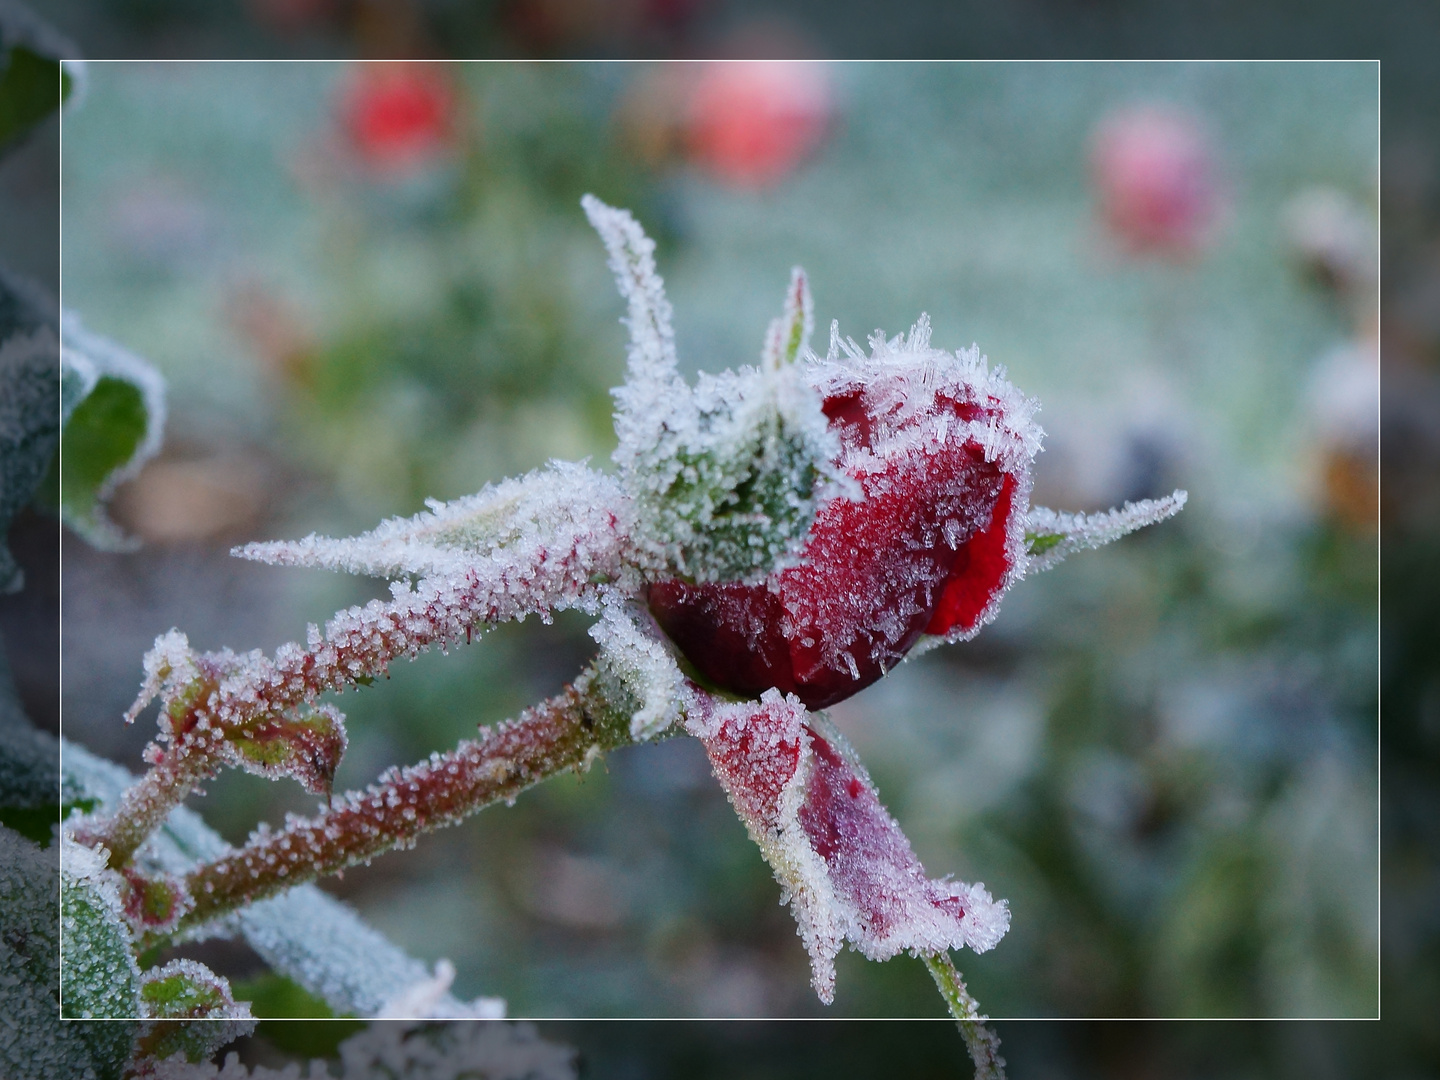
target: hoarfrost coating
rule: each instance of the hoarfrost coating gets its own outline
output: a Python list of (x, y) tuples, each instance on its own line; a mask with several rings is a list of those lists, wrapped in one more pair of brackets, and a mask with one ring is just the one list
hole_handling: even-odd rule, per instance
[[(809, 350), (815, 308), (805, 273), (793, 270), (780, 314), (764, 334), (759, 366), (699, 377), (692, 388), (678, 374), (670, 308), (649, 239), (631, 215), (587, 195), (583, 208), (603, 239), (628, 312), (627, 382), (616, 391), (616, 474), (560, 462), (345, 540), (320, 537), (245, 545), (234, 553), (270, 563), (331, 568), (392, 578), (391, 599), (345, 610), (273, 655), (194, 651), (178, 629), (160, 637), (145, 659), (145, 683), (129, 718), (158, 696), (160, 735), (145, 754), (153, 768), (101, 813), (71, 822), (73, 867), (120, 911), (139, 889), (162, 890), (179, 914), (171, 931), (190, 935), (303, 894), (307, 882), (402, 846), (567, 768), (587, 769), (601, 753), (620, 745), (684, 732), (701, 740), (719, 782), (774, 873), (811, 959), (813, 987), (824, 1002), (834, 1000), (834, 958), (846, 944), (872, 959), (992, 949), (1010, 928), (1010, 909), (982, 885), (930, 878), (851, 747), (820, 710), (885, 676), (912, 648), (968, 639), (995, 617), (1002, 595), (1022, 577), (1178, 512), (1184, 492), (1101, 514), (1068, 514), (1029, 506), (1032, 466), (1043, 436), (1031, 401), (975, 348), (950, 353), (932, 347), (927, 316), (895, 338), (876, 330), (864, 350), (832, 323), (825, 357)], [(561, 693), (446, 753), (329, 800), (316, 817), (257, 828), (243, 847), (218, 850), (186, 868), (183, 881), (138, 874), (130, 862), (189, 792), (223, 767), (241, 767), (326, 793), (346, 744), (343, 715), (319, 696), (374, 680), (395, 660), (469, 641), (493, 625), (568, 608), (592, 614), (599, 658)], [(366, 1002), (383, 1012), (452, 1010), (447, 963)]]

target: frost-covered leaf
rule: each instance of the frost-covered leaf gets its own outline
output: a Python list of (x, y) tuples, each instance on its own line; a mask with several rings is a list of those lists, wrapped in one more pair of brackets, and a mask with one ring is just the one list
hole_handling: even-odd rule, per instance
[(164, 381), (144, 360), (84, 328), (77, 317), (68, 314), (62, 322), (61, 393), (62, 415), (60, 497), (61, 515), (66, 524), (99, 548), (123, 549), (135, 546), (104, 514), (104, 503), (120, 483), (135, 476), (146, 461), (157, 452), (161, 443), (165, 411)]
[(138, 994), (140, 973), (135, 957), (133, 941), (124, 914), (117, 875), (106, 869), (102, 856), (92, 849), (62, 838), (60, 903), (62, 952), (61, 965), (61, 996), (63, 1015), (73, 1019), (121, 1019), (141, 1016)]
[(23, 713), (15, 695), (4, 653), (0, 649), (0, 823), (44, 847), (50, 844), (54, 827), (59, 821), (60, 786), (58, 745), (54, 737), (33, 727)]
[(119, 1023), (81, 1023), (61, 1020), (59, 999), (60, 911), (56, 902), (59, 891), (59, 846), (51, 843), (59, 803), (72, 805), (86, 801), (69, 786), (62, 792), (58, 771), (59, 745), (54, 736), (31, 727), (13, 696), (8, 675), (0, 653), (0, 815), (8, 826), (19, 813), (32, 836), (0, 826), (0, 1077), (118, 1078), (129, 1055), (134, 1025)]
[(1045, 507), (1031, 507), (1025, 527), (1025, 535), (1028, 551), (1025, 573), (1037, 573), (1052, 568), (1075, 551), (1101, 547), (1131, 532), (1166, 519), (1178, 513), (1186, 504), (1188, 496), (1185, 491), (1177, 490), (1171, 495), (1156, 499), (1125, 503), (1121, 508), (1093, 514), (1059, 512)]
[(581, 204), (606, 245), (622, 296), (628, 301), (629, 357), (626, 383), (615, 391), (617, 446), (614, 457), (627, 492), (636, 503), (635, 545), (649, 572), (696, 581), (759, 580), (795, 551), (820, 504), (847, 485), (834, 463), (839, 447), (820, 408), (820, 401), (793, 360), (801, 353), (813, 318), (803, 272), (794, 274), (782, 316), (767, 333), (761, 367), (700, 376), (693, 391), (677, 374), (670, 307), (653, 260), (654, 245), (631, 215), (587, 195)]
[[(270, 967), (329, 1004), (337, 1015), (372, 1016), (399, 988), (432, 982), (432, 972), (361, 920), (354, 910), (312, 885), (302, 885), (274, 898), (256, 903), (222, 921), (202, 928), (204, 935), (241, 935)], [(138, 853), (137, 864), (150, 871), (182, 876), (199, 861), (217, 858), (230, 848), (196, 813), (183, 806), (173, 809), (161, 827)], [(112, 809), (135, 779), (125, 768), (97, 757), (74, 743), (63, 743), (62, 771), (69, 797), (87, 796), (98, 801), (100, 812)], [(505, 1004), (501, 998), (479, 998), (467, 1003), (446, 994), (436, 1004), (436, 1016), (504, 1016)]]
[(0, 1077), (42, 1077), (118, 1079), (129, 1054), (135, 1025), (122, 1023), (80, 1023), (61, 1019), (59, 1004), (59, 971), (58, 848), (43, 849), (8, 829), (0, 828), (0, 1019)]
[(798, 699), (771, 690), (759, 702), (721, 703), (698, 696), (687, 711), (687, 728), (703, 741), (715, 772), (751, 836), (771, 866), (796, 919), (812, 963), (813, 986), (824, 1003), (834, 1000), (834, 958), (846, 941), (872, 960), (886, 960), (903, 951), (930, 954), (966, 945), (980, 953), (995, 946), (1010, 926), (1006, 902), (993, 900), (983, 886), (929, 878), (850, 747), (821, 713), (808, 713)]
[[(180, 958), (144, 973), (140, 979), (139, 994), (140, 1002), (146, 1016), (157, 1019), (249, 1020), (251, 1016), (247, 1005), (235, 1003), (228, 981), (197, 961)], [(198, 1059), (186, 1054), (191, 1061)]]
[(205, 1062), (191, 1064), (181, 1059), (150, 1062), (136, 1080), (297, 1080), (337, 1076), (347, 1080), (576, 1080), (578, 1073), (577, 1053), (573, 1048), (541, 1039), (533, 1024), (471, 1020), (440, 1025), (393, 1022), (373, 1022), (338, 1045), (338, 1064), (312, 1059), (308, 1072), (302, 1073), (295, 1063), (278, 1070), (264, 1065), (244, 1066), (233, 1051), (221, 1065)]
[[(269, 965), (327, 1003), (340, 1016), (376, 1017), (395, 997), (413, 987), (433, 988), (437, 978), (420, 962), (402, 951), (377, 931), (365, 924), (353, 910), (314, 886), (304, 885), (241, 910), (232, 919), (247, 942)], [(503, 1018), (507, 1006), (502, 998), (484, 997), (463, 1001), (448, 993), (448, 985), (429, 998), (431, 1019), (470, 1017)]]
[(0, 268), (0, 593), (16, 591), (24, 581), (3, 540), (15, 515), (31, 500), (54, 457), (59, 438), (59, 421), (56, 405), (59, 388), (59, 343), (56, 331), (56, 305), (38, 287)]

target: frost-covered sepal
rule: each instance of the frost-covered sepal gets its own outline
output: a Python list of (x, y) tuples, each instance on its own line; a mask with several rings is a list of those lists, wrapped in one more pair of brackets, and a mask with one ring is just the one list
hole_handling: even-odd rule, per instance
[(232, 550), (236, 556), (276, 565), (316, 567), (389, 578), (406, 575), (455, 576), (477, 566), (498, 570), (508, 566), (522, 572), (526, 566), (564, 557), (587, 566), (590, 576), (608, 579), (620, 573), (622, 538), (629, 532), (629, 504), (617, 480), (579, 464), (554, 461), (545, 469), (483, 488), (479, 493), (446, 502), (427, 500), (428, 510), (409, 518), (393, 518), (367, 533), (346, 539), (311, 535), (297, 541), (254, 542)]
[(1031, 507), (1025, 526), (1027, 546), (1026, 573), (1037, 573), (1052, 568), (1075, 551), (1101, 547), (1129, 533), (1172, 517), (1184, 507), (1188, 498), (1187, 491), (1177, 490), (1168, 496), (1126, 503), (1120, 508), (1098, 513), (1066, 513), (1043, 507)]
[(677, 375), (669, 305), (653, 261), (653, 243), (628, 213), (608, 207), (588, 195), (582, 204), (606, 244), (621, 293), (630, 307), (626, 320), (631, 336), (627, 382), (615, 391), (617, 447), (614, 457), (626, 490), (636, 505), (635, 545), (645, 569), (655, 576), (677, 576), (693, 582), (760, 581), (795, 553), (823, 500), (854, 487), (834, 463), (840, 447), (821, 409), (821, 400), (795, 361), (805, 350), (814, 315), (803, 271), (794, 271), (782, 314), (766, 335), (760, 367), (700, 376), (693, 390)]
[(333, 787), (334, 776), (347, 745), (343, 714), (328, 703), (299, 708), (293, 715), (286, 715), (226, 733), (226, 743), (234, 751), (235, 762), (247, 771), (272, 779), (289, 776), (313, 794), (328, 795)]
[(601, 617), (590, 629), (590, 634), (600, 645), (599, 667), (602, 674), (618, 682), (634, 705), (630, 721), (630, 735), (637, 741), (647, 740), (671, 727), (682, 718), (686, 681), (669, 643), (654, 624), (653, 618), (640, 604), (612, 591), (604, 597)]
[(703, 741), (718, 778), (782, 887), (782, 901), (790, 904), (812, 962), (812, 984), (823, 1002), (834, 1000), (834, 958), (846, 941), (870, 959), (885, 960), (903, 951), (928, 954), (966, 945), (978, 952), (992, 948), (1009, 928), (1007, 903), (994, 900), (982, 885), (929, 879), (897, 823), (886, 811), (858, 758), (822, 714), (808, 712), (797, 698), (769, 691), (758, 702), (720, 703), (699, 694), (687, 713), (687, 728)]
[[(305, 701), (284, 704), (273, 711), (255, 707), (261, 688), (274, 688), (275, 665), (259, 656), (241, 657), (231, 653), (200, 654), (191, 649), (185, 634), (172, 630), (158, 638), (144, 660), (145, 682), (125, 718), (131, 722), (150, 701), (158, 697), (162, 701), (159, 720), (163, 741), (185, 755), (202, 774), (223, 763), (272, 779), (291, 777), (313, 794), (328, 794), (347, 743), (343, 714), (333, 706)], [(146, 757), (156, 764), (164, 753), (160, 744), (151, 744)]]

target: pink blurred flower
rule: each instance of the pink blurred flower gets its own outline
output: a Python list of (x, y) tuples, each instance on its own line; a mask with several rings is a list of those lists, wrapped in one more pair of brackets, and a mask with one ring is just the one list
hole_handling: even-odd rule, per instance
[(798, 61), (742, 61), (707, 64), (691, 87), (685, 111), (686, 138), (691, 157), (716, 178), (732, 186), (756, 188), (771, 185), (793, 171), (822, 141), (834, 110), (828, 69), (821, 63)]
[(440, 158), (455, 140), (457, 101), (451, 82), (434, 66), (418, 63), (367, 63), (358, 68), (343, 93), (339, 108), (341, 124), (349, 145), (365, 166), (377, 173), (392, 176), (410, 173)]
[(1188, 116), (1154, 107), (1140, 107), (1114, 112), (1099, 125), (1092, 142), (1091, 167), (1105, 223), (1129, 250), (1181, 259), (1194, 255), (1209, 238), (1222, 202), (1214, 152), (1197, 122)]

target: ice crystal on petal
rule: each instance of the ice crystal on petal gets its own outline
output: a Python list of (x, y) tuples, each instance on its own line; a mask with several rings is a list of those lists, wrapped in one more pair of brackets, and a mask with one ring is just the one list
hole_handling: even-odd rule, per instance
[(756, 703), (720, 703), (702, 698), (691, 707), (686, 726), (703, 741), (717, 775), (750, 834), (770, 864), (782, 888), (782, 901), (790, 904), (812, 962), (813, 986), (823, 1002), (834, 1000), (834, 958), (845, 941), (871, 959), (885, 960), (903, 951), (930, 953), (966, 945), (979, 952), (993, 947), (1009, 928), (1009, 913), (1004, 901), (995, 902), (983, 886), (928, 878), (897, 823), (882, 806), (872, 783), (850, 748), (821, 714), (807, 712), (799, 700), (770, 690)]
[(1187, 502), (1188, 492), (1177, 490), (1169, 496), (1125, 503), (1122, 508), (1092, 514), (1060, 512), (1038, 506), (1031, 509), (1025, 526), (1030, 554), (1026, 562), (1026, 573), (1036, 573), (1050, 569), (1075, 551), (1101, 547), (1135, 530), (1164, 520), (1178, 513)]
[(835, 464), (853, 487), (821, 506), (794, 560), (757, 585), (662, 581), (652, 585), (647, 597), (659, 623), (706, 679), (732, 692), (756, 696), (769, 686), (795, 693), (811, 708), (825, 707), (861, 689), (894, 667), (925, 631), (957, 639), (974, 635), (997, 611), (1000, 597), (1019, 575), (1024, 554), (1023, 522), (1031, 484), (1031, 464), (1044, 432), (1032, 421), (1035, 407), (974, 349), (951, 354), (931, 348), (929, 321), (923, 315), (905, 336), (873, 335), (868, 357), (832, 324), (830, 352), (823, 360), (809, 355), (804, 376), (819, 395), (839, 449)]
[(618, 680), (639, 705), (630, 720), (630, 736), (637, 741), (648, 739), (672, 726), (681, 716), (686, 682), (669, 644), (654, 626), (648, 612), (631, 600), (612, 592), (605, 596), (600, 620), (591, 627), (590, 634), (600, 645), (600, 663), (606, 674)]

